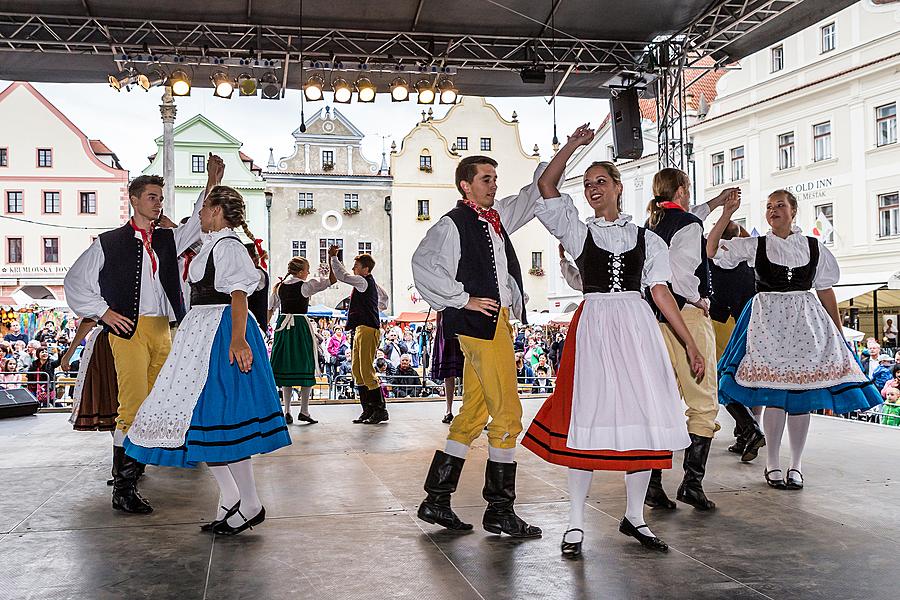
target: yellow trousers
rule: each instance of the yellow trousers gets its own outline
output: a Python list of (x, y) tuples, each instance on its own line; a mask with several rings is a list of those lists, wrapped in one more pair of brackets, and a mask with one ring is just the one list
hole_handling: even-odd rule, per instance
[(460, 335), (459, 340), (461, 349), (465, 357), (463, 380), (464, 392), (460, 412), (452, 421), (448, 439), (469, 446), (482, 432), (489, 417), (488, 434), (490, 446), (498, 448), (514, 448), (519, 434), (522, 430), (522, 407), (518, 394), (513, 343), (514, 331), (509, 322), (509, 309), (501, 308), (493, 339), (486, 340)]
[(730, 337), (735, 327), (735, 321), (730, 315), (728, 319), (724, 324), (714, 320), (712, 322), (715, 334), (716, 346), (716, 356), (717, 360), (721, 358), (730, 339)]
[(381, 335), (380, 330), (368, 326), (360, 325), (355, 328), (352, 350), (351, 370), (354, 381), (357, 386), (364, 386), (371, 391), (381, 388), (374, 366), (374, 362)]
[(171, 349), (171, 337), (168, 318), (163, 316), (140, 316), (137, 321), (135, 333), (129, 340), (110, 334), (109, 341), (116, 368), (118, 387), (118, 404), (117, 429), (127, 433), (139, 408), (148, 395)]
[(703, 314), (702, 310), (692, 305), (685, 305), (681, 311), (683, 319), (705, 361), (706, 370), (704, 379), (698, 383), (691, 374), (690, 363), (684, 347), (675, 333), (667, 323), (661, 324), (661, 329), (681, 393), (688, 408), (685, 413), (687, 420), (689, 433), (704, 437), (711, 438), (719, 427), (715, 421), (718, 411), (716, 364), (716, 339), (711, 319)]

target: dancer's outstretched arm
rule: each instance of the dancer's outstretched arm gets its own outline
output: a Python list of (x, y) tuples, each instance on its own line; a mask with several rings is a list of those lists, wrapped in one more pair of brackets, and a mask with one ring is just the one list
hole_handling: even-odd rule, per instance
[(565, 168), (568, 161), (578, 148), (591, 142), (594, 136), (594, 130), (589, 128), (589, 124), (585, 123), (577, 128), (569, 137), (566, 143), (559, 150), (538, 179), (538, 188), (542, 197), (546, 199), (560, 197), (560, 192), (557, 185), (565, 173)]
[(723, 210), (722, 214), (708, 235), (706, 250), (708, 258), (712, 259), (716, 256), (721, 238), (731, 221), (731, 218), (740, 206), (740, 194), (734, 193), (727, 198), (723, 206)]

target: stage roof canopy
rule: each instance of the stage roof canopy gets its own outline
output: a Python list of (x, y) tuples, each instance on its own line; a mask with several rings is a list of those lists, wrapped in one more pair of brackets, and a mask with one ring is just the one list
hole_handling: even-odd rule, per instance
[[(210, 86), (209, 75), (217, 69), (241, 70), (235, 61), (252, 58), (262, 62), (250, 66), (257, 74), (269, 68), (292, 89), (302, 86), (299, 60), (309, 61), (303, 79), (318, 71), (328, 78), (339, 70), (351, 81), (363, 72), (383, 89), (394, 75), (415, 79), (417, 71), (436, 81), (449, 74), (462, 94), (490, 96), (548, 96), (559, 87), (560, 96), (608, 97), (608, 86), (651, 80), (667, 60), (657, 45), (668, 40), (683, 50), (687, 65), (711, 55), (720, 66), (749, 55), (852, 4), (855, 0), (449, 0), (305, 0), (300, 18), (301, 1), (247, 0), (125, 2), (105, 0), (0, 0), (0, 79), (63, 82), (104, 82), (109, 74), (128, 64), (149, 68), (155, 58), (170, 69), (176, 56), (186, 57), (183, 64), (193, 72), (195, 86)], [(544, 82), (522, 83), (521, 70), (530, 68), (533, 80), (546, 73)]]

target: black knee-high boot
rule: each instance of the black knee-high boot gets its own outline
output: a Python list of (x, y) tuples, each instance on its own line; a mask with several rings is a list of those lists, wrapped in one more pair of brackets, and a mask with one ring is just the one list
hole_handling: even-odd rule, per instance
[(125, 452), (124, 447), (115, 446), (113, 459), (115, 477), (112, 495), (112, 505), (114, 509), (137, 514), (148, 514), (153, 510), (150, 504), (137, 492), (136, 485), (141, 473), (141, 463), (130, 457)]
[(741, 454), (742, 462), (750, 462), (756, 458), (760, 449), (766, 445), (765, 437), (751, 410), (740, 403), (733, 402), (726, 405), (726, 409), (735, 420), (739, 433), (736, 443), (727, 449), (731, 452)]
[(362, 407), (362, 412), (358, 418), (353, 420), (352, 422), (357, 424), (365, 422), (373, 413), (375, 408), (371, 403), (371, 399), (369, 396), (367, 387), (364, 385), (355, 387)]
[(652, 508), (676, 509), (676, 503), (668, 497), (662, 485), (662, 471), (659, 469), (652, 469), (651, 476), (645, 498), (644, 504)]
[(489, 532), (498, 534), (505, 533), (513, 537), (524, 538), (541, 537), (542, 529), (530, 525), (517, 516), (514, 511), (516, 470), (516, 463), (503, 463), (487, 460), (483, 496), (488, 503), (483, 519), (483, 528)]
[(386, 409), (386, 403), (381, 389), (380, 387), (373, 390), (367, 390), (372, 408), (372, 412), (369, 417), (363, 422), (367, 424), (376, 424), (389, 420), (389, 415)]
[(702, 487), (702, 483), (705, 473), (706, 464), (712, 439), (694, 434), (690, 434), (691, 444), (684, 452), (684, 478), (677, 492), (677, 499), (693, 506), (697, 509), (705, 511), (715, 509), (715, 503), (707, 498)]
[(450, 500), (451, 496), (456, 490), (465, 460), (445, 453), (441, 451), (436, 451), (425, 482), (424, 488), (427, 493), (427, 497), (419, 506), (417, 516), (424, 521), (433, 524), (437, 524), (452, 530), (471, 530), (473, 526), (460, 520), (451, 507)]

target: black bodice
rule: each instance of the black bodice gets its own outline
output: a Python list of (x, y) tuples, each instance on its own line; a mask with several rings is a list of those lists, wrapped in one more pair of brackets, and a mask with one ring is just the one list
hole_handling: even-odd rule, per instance
[(303, 281), (286, 285), (281, 283), (278, 288), (278, 295), (281, 305), (281, 314), (307, 314), (309, 306), (309, 298), (302, 295), (302, 289)]
[(199, 281), (190, 283), (191, 291), (190, 300), (192, 306), (231, 304), (231, 295), (215, 289), (215, 268), (213, 257), (215, 245), (226, 239), (236, 239), (240, 244), (240, 240), (235, 236), (225, 236), (216, 241), (210, 250), (206, 264), (203, 277)]
[(758, 292), (780, 292), (807, 291), (812, 288), (815, 278), (819, 256), (818, 242), (815, 238), (807, 236), (810, 259), (806, 265), (799, 267), (791, 267), (775, 264), (769, 261), (766, 250), (766, 236), (758, 237), (755, 265), (756, 287)]
[(575, 261), (582, 278), (583, 293), (604, 293), (628, 291), (641, 291), (641, 282), (646, 253), (644, 227), (638, 227), (637, 240), (633, 248), (619, 255), (597, 247), (589, 230), (587, 234), (582, 252)]

